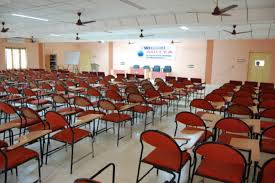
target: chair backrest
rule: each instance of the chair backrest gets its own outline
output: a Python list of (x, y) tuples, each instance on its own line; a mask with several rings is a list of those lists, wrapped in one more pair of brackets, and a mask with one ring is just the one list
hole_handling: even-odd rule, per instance
[(160, 72), (160, 66), (159, 65), (155, 65), (155, 67), (154, 65), (152, 71), (155, 72)]
[(200, 78), (190, 78), (191, 82), (196, 83), (202, 83), (202, 79)]
[(108, 90), (111, 90), (119, 92), (119, 88), (116, 84), (114, 85), (110, 85), (108, 86)]
[(117, 74), (117, 78), (121, 78), (124, 79), (125, 78), (125, 74), (123, 73), (117, 73), (116, 76)]
[(232, 102), (233, 104), (237, 104), (247, 106), (247, 107), (255, 105), (253, 100), (252, 97), (233, 97)]
[(224, 119), (220, 119), (215, 125), (215, 129), (219, 129), (227, 132), (240, 133), (247, 133), (251, 134), (251, 130), (249, 126), (244, 122), (241, 120), (237, 118), (222, 118)]
[(267, 109), (259, 113), (259, 116), (265, 118), (269, 118), (274, 120), (275, 118), (275, 108), (270, 108), (268, 109)]
[(55, 127), (62, 128), (66, 127), (70, 127), (71, 128), (70, 124), (69, 123), (66, 119), (65, 117), (58, 113), (54, 111), (48, 111), (45, 115), (45, 117), (46, 121), (50, 124), (55, 124)]
[(261, 102), (260, 101), (259, 108), (270, 109), (275, 108), (275, 99), (270, 99), (272, 100), (265, 100)]
[(74, 104), (78, 106), (85, 107), (89, 107), (93, 106), (93, 105), (88, 98), (81, 96), (75, 96), (74, 99)]
[(76, 85), (73, 81), (67, 80), (66, 83), (67, 86), (76, 86)]
[(125, 88), (125, 93), (128, 94), (139, 94), (140, 93), (138, 89), (136, 89), (138, 88), (133, 86), (129, 86)]
[(107, 86), (109, 85), (109, 82), (107, 80), (103, 79), (99, 81), (99, 85), (100, 84)]
[(114, 111), (115, 110), (119, 110), (117, 108), (111, 101), (107, 100), (99, 100), (98, 102), (98, 106), (103, 109), (106, 110)]
[(64, 95), (55, 94), (53, 95), (52, 96), (53, 102), (55, 103), (64, 104), (68, 104), (69, 103), (67, 99), (64, 97), (62, 96)]
[(129, 94), (127, 99), (129, 103), (137, 103), (144, 104), (145, 102), (145, 100), (143, 96), (139, 94), (138, 94), (133, 93)]
[(42, 83), (41, 88), (47, 90), (52, 90), (52, 88), (50, 84), (46, 83)]
[(258, 178), (257, 183), (273, 183), (275, 178), (274, 169), (275, 171), (275, 158), (272, 158), (270, 159), (264, 163), (258, 175)]
[(143, 84), (142, 87), (144, 91), (151, 90), (149, 89), (154, 89), (154, 85), (153, 87), (152, 84), (146, 83), (147, 84)]
[(250, 81), (245, 81), (244, 85), (246, 85), (256, 87), (258, 86), (258, 82)]
[(165, 84), (166, 85), (160, 85), (158, 89), (159, 92), (162, 93), (173, 92), (174, 91), (173, 88)]
[(275, 125), (273, 126), (271, 126), (267, 128), (264, 130), (263, 131), (261, 135), (263, 137), (265, 137), (275, 140)]
[(206, 110), (209, 111), (213, 111), (215, 110), (213, 106), (212, 107), (211, 103), (204, 99), (193, 99), (190, 104), (190, 107), (194, 107), (200, 109)]
[(182, 152), (177, 144), (173, 138), (172, 138), (168, 135), (162, 132), (155, 130), (146, 130), (148, 131), (144, 131), (140, 136), (140, 141), (142, 144), (142, 148), (143, 146), (143, 142), (144, 142), (154, 147), (159, 151), (157, 152), (167, 152), (164, 154), (168, 154), (169, 156), (169, 152), (173, 152), (173, 156), (177, 156), (176, 157), (172, 159), (176, 161), (174, 162), (163, 162), (163, 164), (178, 164), (178, 166), (179, 168), (181, 164), (182, 166), (181, 160)]
[(163, 71), (163, 72), (167, 73), (171, 73), (172, 71), (172, 67), (170, 66), (164, 66)]
[(266, 94), (261, 94), (259, 98), (260, 101), (273, 100), (275, 100), (275, 94), (271, 93), (264, 93)]
[(204, 160), (205, 159), (215, 161), (239, 165), (246, 166), (246, 160), (244, 156), (237, 150), (231, 146), (226, 144), (222, 144), (217, 142), (207, 142), (197, 146), (194, 150), (195, 154), (200, 154)]
[(7, 114), (17, 114), (16, 109), (11, 105), (7, 103), (1, 102), (0, 103), (0, 111), (1, 111)]
[(213, 93), (209, 93), (211, 94), (206, 95), (204, 99), (211, 102), (225, 102), (225, 101), (224, 97), (218, 94)]
[(123, 99), (121, 95), (116, 91), (112, 90), (107, 90), (106, 93), (106, 98), (116, 101), (123, 101)]
[(26, 107), (22, 107), (21, 109), (20, 107), (20, 110), (23, 116), (28, 119), (34, 119), (42, 121), (41, 117), (39, 116), (38, 112), (37, 112), (34, 110), (30, 108)]
[(227, 113), (233, 115), (244, 115), (253, 116), (253, 112), (246, 106), (237, 104), (232, 104), (234, 105), (229, 106), (226, 110)]
[(133, 65), (134, 70), (135, 69), (139, 69), (140, 67), (140, 65)]
[(92, 88), (92, 87), (87, 90), (87, 95), (95, 97), (100, 97), (101, 95), (101, 94), (96, 88)]
[(150, 71), (151, 69), (152, 68), (148, 65), (145, 65), (144, 64), (143, 69), (145, 69)]
[(182, 82), (188, 80), (188, 78), (184, 77), (177, 77), (177, 81), (180, 82)]
[(190, 112), (181, 112), (177, 114), (175, 118), (175, 121), (189, 126), (204, 127), (206, 128), (206, 126), (203, 120), (198, 116), (197, 115)]
[(5, 90), (9, 93), (12, 94), (20, 94), (19, 90), (17, 88), (13, 87), (9, 87)]
[(79, 86), (85, 88), (89, 88), (90, 87), (89, 84), (84, 81), (80, 81), (79, 84)]
[(252, 94), (248, 91), (239, 91), (234, 93), (234, 97), (252, 97)]
[(160, 97), (161, 96), (159, 92), (153, 88), (145, 90), (145, 96), (149, 98)]
[(66, 87), (64, 85), (60, 84), (56, 84), (55, 86), (55, 90), (58, 92), (65, 92), (66, 91)]
[(30, 89), (29, 88), (25, 88), (24, 90), (23, 88), (23, 92), (25, 96), (30, 97), (36, 96), (35, 92), (34, 92)]
[(242, 81), (230, 80), (230, 84), (231, 83), (235, 85), (238, 86), (242, 85)]

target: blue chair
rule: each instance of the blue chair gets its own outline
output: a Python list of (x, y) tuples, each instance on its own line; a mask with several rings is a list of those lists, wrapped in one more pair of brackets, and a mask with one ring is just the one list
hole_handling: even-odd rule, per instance
[(155, 65), (152, 70), (154, 72), (160, 72), (160, 70), (161, 70), (159, 65)]
[(141, 67), (138, 65), (133, 65), (133, 69), (139, 69)]
[(163, 70), (164, 73), (171, 73), (172, 71), (172, 67), (170, 66), (165, 66)]
[(144, 65), (143, 67), (144, 71), (145, 69), (150, 71), (151, 69), (149, 65)]

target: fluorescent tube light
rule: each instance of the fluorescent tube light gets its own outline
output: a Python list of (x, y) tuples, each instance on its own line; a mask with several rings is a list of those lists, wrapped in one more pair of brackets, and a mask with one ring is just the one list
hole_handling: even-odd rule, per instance
[(189, 28), (185, 26), (181, 26), (180, 29), (185, 30), (189, 30)]
[(33, 19), (35, 20), (46, 21), (50, 21), (47, 19), (41, 18), (29, 16), (20, 14), (12, 14), (12, 16), (20, 17), (25, 18)]

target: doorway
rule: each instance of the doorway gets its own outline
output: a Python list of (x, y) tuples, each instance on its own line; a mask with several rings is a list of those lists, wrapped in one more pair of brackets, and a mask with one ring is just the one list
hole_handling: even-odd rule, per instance
[(271, 77), (270, 78), (271, 73), (272, 63), (272, 55), (269, 53), (261, 53), (251, 52), (249, 56), (248, 73), (248, 79), (249, 81), (264, 82), (269, 82)]

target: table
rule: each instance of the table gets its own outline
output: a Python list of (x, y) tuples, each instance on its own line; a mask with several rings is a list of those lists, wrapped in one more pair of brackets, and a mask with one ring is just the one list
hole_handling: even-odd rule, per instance
[(231, 145), (236, 148), (242, 150), (251, 151), (251, 160), (255, 162), (259, 162), (260, 160), (260, 149), (259, 140), (254, 139), (238, 138), (232, 138), (230, 142), (230, 146)]
[(84, 116), (78, 117), (77, 116), (74, 126), (80, 126), (84, 124), (88, 123), (96, 119), (102, 118), (104, 115), (102, 114), (89, 114)]
[(211, 127), (213, 124), (213, 128), (215, 126), (216, 122), (223, 118), (222, 116), (217, 114), (211, 113), (206, 113), (202, 115), (201, 118), (203, 120), (209, 122), (211, 122)]
[(194, 130), (185, 129), (181, 130), (181, 138), (174, 138), (178, 144), (180, 141), (186, 141), (188, 142), (180, 145), (181, 144), (179, 144), (180, 146), (184, 145), (184, 148), (187, 149), (192, 149), (196, 144), (199, 140), (203, 134), (205, 132), (202, 130)]
[(0, 133), (3, 132), (8, 131), (6, 130), (10, 130), (14, 128), (19, 128), (21, 124), (22, 123), (8, 123), (10, 122), (2, 124), (0, 126)]
[(120, 107), (119, 110), (120, 111), (124, 111), (129, 109), (138, 105), (141, 105), (138, 103), (133, 103), (129, 104), (126, 104)]
[(262, 120), (258, 119), (241, 119), (242, 121), (246, 123), (249, 127), (253, 127), (252, 128), (253, 133), (258, 134), (262, 133), (261, 132), (261, 123), (260, 121)]

